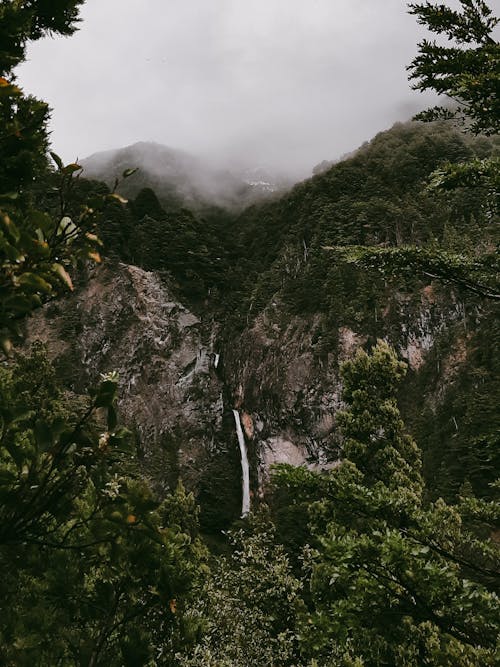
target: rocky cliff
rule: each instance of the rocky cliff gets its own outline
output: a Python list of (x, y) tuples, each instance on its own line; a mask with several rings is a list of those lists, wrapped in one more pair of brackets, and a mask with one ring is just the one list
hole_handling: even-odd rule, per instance
[[(334, 466), (338, 456), (338, 436), (334, 417), (341, 406), (339, 363), (374, 340), (371, 332), (333, 324), (323, 314), (291, 315), (277, 295), (235, 338), (224, 337), (210, 316), (198, 317), (178, 300), (168, 282), (137, 267), (119, 263), (100, 266), (67, 299), (48, 306), (30, 322), (28, 342), (39, 339), (47, 343), (50, 354), (68, 388), (80, 394), (98, 381), (100, 373), (117, 370), (121, 377), (120, 416), (135, 435), (146, 473), (154, 480), (160, 491), (174, 486), (179, 478), (196, 493), (203, 509), (202, 519), (208, 530), (219, 530), (238, 515), (241, 493), (241, 472), (238, 447), (231, 410), (236, 407), (240, 414), (250, 456), (253, 499), (263, 494), (272, 464), (281, 462), (318, 467)], [(408, 362), (410, 370), (403, 393), (406, 418), (415, 425), (423, 412), (442, 404), (467, 361), (469, 348), (474, 345), (474, 325), (480, 311), (468, 308), (451, 295), (428, 286), (411, 296), (392, 292), (376, 317), (380, 328)], [(449, 419), (460, 420), (462, 416), (450, 414)]]
[[(252, 443), (260, 488), (266, 482), (270, 465), (281, 462), (325, 467), (337, 460), (339, 443), (335, 415), (341, 407), (341, 385), (339, 370), (341, 362), (353, 356), (358, 348), (376, 342), (371, 329), (361, 326), (356, 328), (335, 324), (325, 314), (317, 313), (306, 316), (291, 315), (277, 295), (242, 334), (238, 345), (227, 349), (224, 361), (226, 384), (230, 385), (235, 402), (243, 414), (243, 422), (248, 440)], [(409, 373), (402, 393), (405, 398), (405, 417), (410, 422), (415, 422), (428, 406), (433, 410), (444, 400), (450, 387), (467, 361), (468, 348), (475, 337), (466, 324), (480, 315), (472, 305), (468, 313), (465, 304), (451, 294), (426, 286), (416, 294), (390, 293), (380, 310), (377, 326), (380, 336), (389, 340), (409, 366)], [(424, 388), (419, 387), (425, 375), (428, 379)]]
[(188, 486), (194, 488), (198, 485), (205, 454), (218, 447), (223, 413), (222, 385), (216, 374), (213, 330), (174, 298), (167, 284), (151, 273), (134, 266), (122, 264), (107, 264), (94, 271), (70, 297), (46, 308), (30, 322), (28, 342), (39, 338), (47, 344), (49, 353), (69, 389), (81, 393), (98, 382), (100, 374), (115, 370), (120, 374), (120, 411), (122, 420), (133, 430), (147, 471), (163, 486), (175, 484), (180, 471)]

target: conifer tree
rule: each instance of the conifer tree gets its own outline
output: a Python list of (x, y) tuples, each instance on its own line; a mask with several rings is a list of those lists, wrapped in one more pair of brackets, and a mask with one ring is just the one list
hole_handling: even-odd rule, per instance
[(387, 344), (380, 341), (369, 356), (362, 351), (343, 367), (344, 399), (348, 406), (338, 418), (344, 434), (342, 464), (327, 475), (286, 468), (279, 470), (275, 478), (279, 485), (287, 487), (289, 494), (304, 498), (305, 489), (311, 499), (309, 511), (314, 539), (305, 550), (306, 567), (310, 575), (312, 606), (310, 613), (304, 615), (301, 633), (303, 655), (324, 665), (375, 665), (388, 664), (404, 667), (427, 665), (459, 666), (494, 665), (496, 640), (500, 622), (498, 598), (495, 592), (498, 581), (499, 551), (492, 539), (479, 540), (477, 528), (498, 525), (498, 513), (493, 502), (468, 498), (455, 508), (439, 500), (430, 505), (425, 502), (417, 446), (405, 431), (396, 403), (396, 388), (405, 368)]
[[(0, 664), (49, 667), (56, 665), (145, 665), (159, 652), (167, 662), (189, 634), (183, 618), (183, 605), (195, 580), (202, 551), (196, 536), (196, 512), (193, 499), (180, 489), (162, 504), (139, 473), (129, 432), (117, 424), (117, 376), (113, 373), (103, 377), (99, 387), (75, 402), (60, 389), (51, 365), (39, 345), (29, 357), (18, 356), (0, 367), (0, 566), (4, 575), (0, 582)], [(57, 155), (51, 154), (58, 171), (48, 169), (47, 105), (24, 94), (16, 85), (11, 71), (24, 57), (27, 42), (49, 34), (72, 34), (82, 0), (11, 0), (0, 4), (0, 255), (0, 339), (8, 356), (19, 325), (33, 310), (65, 289), (72, 289), (71, 269), (77, 261), (99, 260), (94, 211), (110, 199), (120, 202), (120, 198), (106, 189), (91, 207), (85, 200), (77, 207), (68, 205), (68, 195), (81, 168), (76, 164), (64, 165)], [(47, 180), (51, 185), (41, 207), (36, 205), (36, 191), (43, 192)], [(50, 203), (49, 192), (56, 193), (56, 203)]]
[[(427, 2), (409, 4), (409, 11), (430, 31), (448, 40), (447, 45), (425, 39), (418, 46), (419, 52), (408, 68), (411, 80), (416, 81), (414, 88), (422, 91), (431, 90), (448, 97), (454, 104), (451, 108), (437, 106), (414, 116), (416, 120), (432, 121), (440, 119), (460, 121), (468, 133), (492, 135), (498, 134), (500, 127), (500, 45), (494, 38), (494, 31), (500, 20), (483, 0), (460, 0), (460, 10), (452, 9), (447, 4)], [(400, 247), (352, 246), (348, 248), (336, 248), (341, 258), (364, 269), (380, 271), (384, 276), (418, 275), (426, 279), (435, 279), (488, 299), (499, 301), (500, 293), (498, 281), (498, 256), (490, 251), (477, 254), (451, 252), (448, 248), (422, 248), (414, 245)], [(476, 189), (482, 196), (482, 207), (492, 228), (498, 222), (500, 183), (500, 159), (495, 155), (491, 157), (444, 162), (427, 177), (430, 191), (452, 191), (458, 188)]]
[(411, 3), (408, 10), (417, 17), (417, 21), (434, 33), (447, 38), (448, 44), (444, 45), (425, 39), (419, 45), (419, 53), (409, 67), (411, 80), (416, 80), (414, 87), (420, 91), (431, 90), (452, 99), (459, 108), (451, 109), (437, 107), (418, 115), (418, 119), (429, 120), (458, 117), (467, 123), (470, 132), (488, 134), (496, 134), (500, 129), (500, 84), (499, 79), (500, 57), (500, 46), (493, 36), (493, 32), (500, 19), (494, 16), (491, 8), (482, 0), (460, 0), (460, 10), (455, 10), (442, 3), (437, 4), (428, 1), (424, 3)]

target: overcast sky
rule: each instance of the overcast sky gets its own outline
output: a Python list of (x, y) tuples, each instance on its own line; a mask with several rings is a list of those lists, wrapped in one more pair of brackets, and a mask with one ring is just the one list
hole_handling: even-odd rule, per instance
[(197, 154), (293, 170), (307, 175), (318, 161), (340, 157), (397, 120), (404, 120), (426, 105), (426, 97), (410, 90), (405, 67), (414, 56), (422, 31), (401, 0), (86, 0), (80, 30), (71, 38), (46, 39), (30, 46), (28, 62), (18, 69), (19, 81), (27, 90), (48, 101), (53, 108), (52, 133), (53, 147), (66, 160), (148, 139)]

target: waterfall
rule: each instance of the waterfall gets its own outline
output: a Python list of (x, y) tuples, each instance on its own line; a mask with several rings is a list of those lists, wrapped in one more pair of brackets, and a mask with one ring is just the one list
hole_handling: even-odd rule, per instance
[(233, 410), (233, 412), (238, 440), (241, 456), (242, 478), (242, 511), (241, 516), (244, 517), (250, 512), (250, 493), (249, 470), (249, 466), (246, 445), (239, 415), (238, 410)]

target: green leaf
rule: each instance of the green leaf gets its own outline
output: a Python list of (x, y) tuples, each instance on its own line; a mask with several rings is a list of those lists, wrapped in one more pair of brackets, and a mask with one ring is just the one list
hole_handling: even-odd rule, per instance
[(128, 200), (120, 195), (116, 193), (112, 193), (108, 195), (107, 194), (108, 199), (113, 200), (115, 200), (121, 203), (122, 204), (127, 204), (128, 202)]
[(24, 259), (24, 254), (15, 246), (9, 243), (5, 238), (0, 235), (0, 252), (3, 252), (5, 256), (9, 261), (15, 263), (20, 262)]
[(16, 225), (12, 221), (8, 215), (5, 214), (0, 216), (0, 222), (3, 228), (4, 232), (6, 232), (10, 238), (14, 240), (17, 243), (20, 239), (20, 233)]
[(54, 222), (51, 217), (47, 213), (37, 210), (30, 211), (28, 216), (28, 220), (33, 227), (41, 229), (46, 235), (53, 231), (54, 226)]
[(48, 294), (52, 293), (52, 285), (45, 280), (40, 276), (34, 273), (26, 272), (21, 275), (17, 280), (18, 284), (23, 287), (38, 292), (42, 292)]
[(9, 337), (3, 336), (0, 340), (0, 346), (6, 356), (9, 356), (12, 350), (12, 343)]
[(64, 165), (60, 157), (54, 152), (50, 152), (50, 155), (56, 164), (59, 170), (63, 170), (64, 166)]
[(62, 265), (58, 263), (53, 263), (52, 268), (53, 272), (64, 282), (71, 291), (74, 289), (71, 277), (66, 270)]
[(62, 168), (62, 172), (67, 175), (71, 175), (75, 173), (83, 170), (83, 166), (76, 164), (78, 163), (72, 163)]
[(63, 235), (67, 237), (71, 235), (76, 231), (77, 227), (69, 216), (64, 216), (61, 220), (57, 232), (58, 235)]

